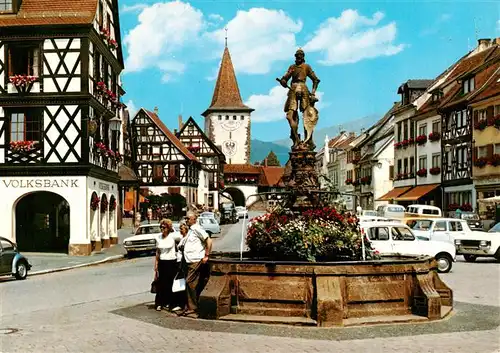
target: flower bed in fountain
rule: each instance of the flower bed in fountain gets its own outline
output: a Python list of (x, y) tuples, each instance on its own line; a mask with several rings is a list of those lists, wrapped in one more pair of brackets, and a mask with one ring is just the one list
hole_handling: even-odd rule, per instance
[(300, 212), (296, 214), (282, 210), (258, 217), (249, 224), (246, 241), (250, 251), (244, 254), (241, 261), (239, 253), (212, 254), (210, 261), (210, 278), (200, 297), (199, 309), (201, 318), (228, 320), (325, 326), (344, 326), (388, 322), (429, 321), (442, 318), (451, 311), (453, 303), (451, 290), (442, 282), (437, 273), (435, 260), (429, 257), (395, 256), (379, 258), (368, 245), (366, 253), (368, 260), (362, 261), (361, 237), (357, 218), (349, 213), (342, 214), (330, 207)]

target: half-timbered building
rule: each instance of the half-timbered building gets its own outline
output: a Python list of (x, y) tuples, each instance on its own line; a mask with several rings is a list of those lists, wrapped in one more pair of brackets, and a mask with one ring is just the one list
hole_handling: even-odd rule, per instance
[(131, 121), (132, 149), (134, 161), (133, 165), (141, 186), (148, 187), (156, 195), (165, 194), (181, 193), (185, 198), (188, 205), (199, 203), (197, 193), (201, 164), (194, 154), (166, 127), (159, 117), (157, 107), (153, 113), (142, 107)]
[(472, 174), (473, 163), (477, 158), (473, 154), (473, 125), (472, 110), (469, 105), (469, 101), (483, 86), (494, 71), (494, 66), (498, 64), (500, 57), (500, 50), (497, 45), (493, 46), (485, 46), (480, 39), (479, 46), (458, 63), (441, 87), (447, 90), (438, 109), (441, 116), (442, 137), (441, 142), (442, 168), (442, 184), (444, 188), (444, 210), (451, 213), (459, 209), (466, 211), (476, 209), (476, 196), (473, 183)]
[(44, 1), (40, 0), (6, 0), (0, 2), (0, 174), (2, 178), (0, 185), (1, 204), (0, 215), (7, 236), (17, 243), (21, 251), (67, 251), (73, 255), (85, 255), (117, 241), (116, 218), (117, 209), (120, 154), (120, 131), (122, 107), (119, 96), (123, 95), (119, 76), (123, 68), (117, 0)]
[(219, 201), (219, 190), (224, 188), (224, 172), (223, 167), (225, 163), (225, 157), (220, 148), (214, 144), (203, 131), (191, 116), (185, 123), (182, 123), (182, 117), (180, 117), (181, 124), (180, 129), (176, 135), (179, 139), (196, 158), (200, 161), (201, 165), (197, 199), (199, 204), (205, 205), (211, 208), (218, 207)]

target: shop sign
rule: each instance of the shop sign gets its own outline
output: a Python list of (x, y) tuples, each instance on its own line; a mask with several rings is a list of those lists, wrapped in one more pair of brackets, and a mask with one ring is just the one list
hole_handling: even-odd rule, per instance
[(58, 180), (48, 179), (21, 179), (1, 180), (6, 188), (78, 188), (78, 179), (62, 179)]
[(98, 185), (100, 190), (104, 190), (108, 191), (110, 190), (109, 185), (101, 182), (100, 181)]

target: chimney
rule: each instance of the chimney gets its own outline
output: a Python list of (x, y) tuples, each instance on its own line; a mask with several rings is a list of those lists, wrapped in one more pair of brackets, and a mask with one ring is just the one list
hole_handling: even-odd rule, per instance
[(356, 136), (355, 132), (349, 132), (349, 137), (355, 137)]
[(268, 165), (268, 161), (267, 156), (264, 160), (264, 167), (267, 167)]
[(177, 129), (174, 129), (174, 135), (177, 135), (178, 131)]
[(183, 121), (182, 116), (183, 115), (179, 114), (178, 119), (179, 130), (181, 130), (183, 126)]
[(157, 116), (158, 114), (158, 108), (156, 105), (154, 108), (154, 112)]
[(487, 38), (483, 39), (478, 39), (478, 52), (480, 52), (487, 49), (491, 46), (491, 39), (486, 39)]

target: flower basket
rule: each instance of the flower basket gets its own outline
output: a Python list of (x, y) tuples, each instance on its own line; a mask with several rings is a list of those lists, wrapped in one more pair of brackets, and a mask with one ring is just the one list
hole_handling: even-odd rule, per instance
[(353, 182), (354, 181), (350, 178), (349, 178), (345, 180), (345, 184), (347, 185), (351, 185)]
[(419, 135), (418, 137), (417, 135), (416, 141), (418, 145), (422, 145), (426, 143), (427, 141), (427, 136), (425, 135)]
[(109, 209), (110, 211), (114, 211), (115, 210), (117, 205), (116, 200), (115, 198), (112, 198), (109, 204)]
[(427, 170), (426, 168), (423, 168), (419, 169), (416, 173), (419, 177), (423, 177), (427, 176)]
[(34, 141), (11, 141), (10, 144), (10, 149), (12, 152), (19, 153), (27, 153), (33, 150), (36, 146), (36, 142)]
[(496, 167), (496, 166), (500, 166), (500, 154), (494, 154), (491, 159), (490, 158), (489, 164)]
[(101, 213), (105, 213), (108, 209), (108, 202), (106, 198), (102, 198), (104, 199), (101, 199), (101, 204), (100, 202), (101, 208)]
[(440, 167), (435, 167), (431, 168), (429, 172), (430, 172), (431, 175), (436, 175), (440, 174)]
[(431, 142), (439, 141), (441, 136), (439, 132), (431, 132), (428, 137)]
[(485, 167), (488, 163), (489, 162), (487, 158), (483, 157), (482, 157), (475, 159), (474, 166), (481, 168)]
[(401, 144), (403, 148), (404, 148), (408, 147), (409, 143), (409, 140), (406, 139), (402, 141)]
[(95, 194), (93, 194), (91, 199), (90, 206), (90, 207), (92, 211), (96, 211), (100, 203), (100, 198)]
[(9, 77), (9, 81), (16, 87), (21, 88), (25, 88), (32, 84), (33, 83), (38, 80), (38, 76), (24, 75), (15, 75)]
[(96, 150), (97, 153), (103, 156), (107, 156), (108, 148), (103, 144), (105, 143), (99, 142), (95, 144)]
[(360, 181), (361, 183), (361, 184), (365, 185), (369, 185), (371, 182), (371, 177), (365, 176), (367, 177), (362, 177)]
[(200, 151), (200, 147), (198, 146), (191, 146), (191, 145), (186, 148), (192, 153), (198, 153)]
[(467, 203), (464, 204), (459, 207), (459, 208), (461, 211), (466, 212), (471, 212), (473, 209), (471, 204)]
[(474, 129), (483, 131), (488, 125), (488, 121), (485, 119), (481, 119), (476, 123), (474, 125)]

